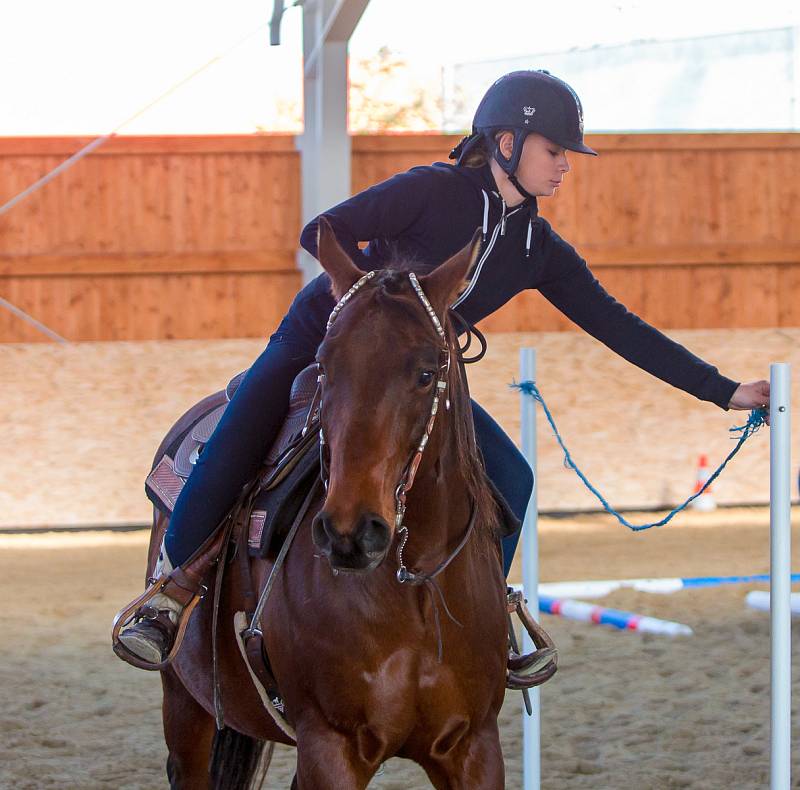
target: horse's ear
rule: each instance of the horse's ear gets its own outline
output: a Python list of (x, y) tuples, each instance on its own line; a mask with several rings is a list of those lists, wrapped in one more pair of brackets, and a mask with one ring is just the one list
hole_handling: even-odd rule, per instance
[(482, 232), (480, 226), (475, 232), (470, 242), (462, 249), (427, 275), (419, 279), (420, 283), (428, 298), (441, 316), (446, 311), (466, 285), (466, 279), (479, 255)]
[(318, 256), (321, 264), (331, 278), (333, 296), (337, 302), (363, 274), (340, 245), (329, 222), (324, 216), (320, 216), (318, 223)]

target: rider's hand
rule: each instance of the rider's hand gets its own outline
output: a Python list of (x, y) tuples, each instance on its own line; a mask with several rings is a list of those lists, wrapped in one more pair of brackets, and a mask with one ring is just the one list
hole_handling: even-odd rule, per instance
[[(729, 408), (733, 410), (748, 410), (758, 408), (765, 408), (769, 411), (770, 397), (770, 385), (768, 381), (764, 380), (757, 381), (739, 385), (735, 391), (729, 403)], [(767, 424), (769, 424), (769, 412), (767, 412)]]

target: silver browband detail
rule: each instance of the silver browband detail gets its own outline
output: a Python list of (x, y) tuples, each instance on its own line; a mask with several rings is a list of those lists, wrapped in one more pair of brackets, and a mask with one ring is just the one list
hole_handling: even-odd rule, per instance
[(326, 331), (327, 332), (340, 311), (358, 290), (376, 274), (376, 269), (367, 273), (358, 280), (341, 298), (332, 311), (327, 322)]
[(410, 272), (408, 276), (411, 283), (416, 293), (432, 321), (437, 332), (442, 340), (446, 342), (446, 336), (440, 321), (418, 281), (415, 273)]
[[(447, 346), (446, 335), (441, 323), (427, 297), (421, 287), (414, 272), (409, 272), (408, 276), (414, 290), (431, 320), (437, 333)], [(341, 298), (332, 311), (329, 317), (326, 328), (327, 333), (339, 313), (356, 292), (374, 276), (378, 272), (374, 270), (367, 273), (358, 280)]]

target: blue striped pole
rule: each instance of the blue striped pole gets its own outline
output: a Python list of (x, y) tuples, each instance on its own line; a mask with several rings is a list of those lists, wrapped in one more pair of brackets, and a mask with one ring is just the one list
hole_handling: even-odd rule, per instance
[(629, 630), (668, 636), (690, 636), (693, 632), (690, 626), (679, 623), (620, 610), (602, 607), (584, 601), (556, 598), (540, 594), (539, 607), (542, 612), (584, 622), (610, 626), (623, 630)]

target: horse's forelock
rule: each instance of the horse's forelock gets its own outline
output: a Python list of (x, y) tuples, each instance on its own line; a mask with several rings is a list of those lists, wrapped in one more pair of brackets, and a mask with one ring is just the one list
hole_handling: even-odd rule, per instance
[(411, 290), (411, 288), (407, 272), (403, 272), (396, 270), (388, 270), (379, 277), (376, 285), (381, 288), (389, 295), (398, 295)]

